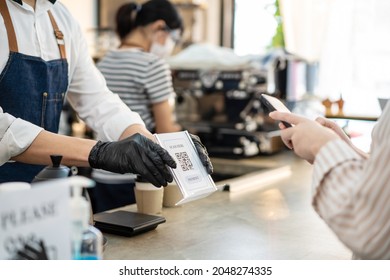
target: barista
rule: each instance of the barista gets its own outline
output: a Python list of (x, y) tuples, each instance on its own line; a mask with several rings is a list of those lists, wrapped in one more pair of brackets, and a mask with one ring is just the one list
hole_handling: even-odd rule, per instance
[[(31, 182), (34, 177), (45, 165), (50, 163), (50, 154), (62, 154), (64, 165), (88, 166), (119, 173), (130, 172), (140, 174), (156, 186), (164, 186), (173, 179), (165, 166), (176, 167), (175, 162), (164, 149), (152, 141), (153, 137), (147, 129), (138, 114), (133, 112), (115, 95), (107, 88), (104, 78), (100, 75), (89, 55), (87, 45), (79, 26), (62, 4), (54, 0), (0, 0), (1, 19), (0, 24), (0, 38), (8, 38), (0, 41), (0, 182), (17, 181)], [(57, 135), (62, 106), (65, 96), (81, 119), (97, 133), (103, 141), (97, 141)], [(198, 150), (201, 154), (207, 152)], [(11, 159), (17, 162), (7, 162)]]
[(116, 14), (116, 31), (121, 43), (120, 48), (108, 52), (97, 65), (107, 82), (108, 87), (118, 94), (130, 109), (140, 114), (145, 123), (148, 130), (158, 133), (176, 132), (183, 129), (175, 120), (174, 103), (175, 94), (172, 84), (172, 78), (169, 66), (163, 58), (169, 56), (180, 36), (183, 27), (182, 20), (175, 6), (169, 0), (149, 0), (141, 5), (134, 3), (126, 3), (119, 8)]

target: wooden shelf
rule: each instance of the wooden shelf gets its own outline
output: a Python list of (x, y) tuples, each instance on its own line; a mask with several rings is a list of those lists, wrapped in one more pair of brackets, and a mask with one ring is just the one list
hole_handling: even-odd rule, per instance
[(345, 119), (358, 120), (373, 121), (377, 121), (378, 119), (378, 117), (372, 116), (368, 116), (350, 115), (327, 115), (324, 117), (331, 119)]

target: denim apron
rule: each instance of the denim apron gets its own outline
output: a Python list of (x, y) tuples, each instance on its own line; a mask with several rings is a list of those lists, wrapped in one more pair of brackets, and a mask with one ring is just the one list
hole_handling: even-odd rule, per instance
[[(22, 54), (18, 52), (18, 47), (14, 29), (10, 15), (5, 0), (0, 0), (0, 11), (3, 18), (7, 32), (10, 52), (8, 61), (0, 76), (0, 105), (6, 113), (30, 122), (43, 128), (48, 131), (58, 133), (60, 116), (66, 91), (68, 86), (68, 66), (62, 32), (59, 29), (50, 11), (48, 11), (48, 15), (51, 21), (57, 41), (61, 57), (62, 58), (45, 62), (42, 58)], [(34, 165), (15, 162), (8, 162), (0, 167), (0, 183), (14, 181), (18, 181), (31, 182), (34, 178), (45, 166), (39, 165)]]

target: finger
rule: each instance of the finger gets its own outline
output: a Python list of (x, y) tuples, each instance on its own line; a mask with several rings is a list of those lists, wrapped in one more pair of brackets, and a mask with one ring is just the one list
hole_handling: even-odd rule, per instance
[(293, 149), (293, 144), (291, 138), (292, 138), (293, 130), (294, 129), (288, 128), (290, 129), (285, 129), (281, 131), (281, 136), (282, 140), (286, 146), (290, 149)]
[(144, 144), (140, 146), (144, 147), (142, 148), (146, 147), (146, 149), (148, 149), (158, 154), (161, 158), (163, 162), (162, 165), (166, 165), (165, 164), (171, 167), (172, 168), (176, 168), (176, 163), (166, 150), (164, 149), (158, 144), (154, 142), (142, 135), (138, 134), (138, 137), (143, 140), (139, 142), (141, 143), (144, 142)]
[(295, 125), (301, 122), (308, 120), (308, 119), (302, 116), (295, 114), (283, 112), (274, 111), (269, 114), (269, 115), (272, 119), (282, 121)]
[(207, 171), (210, 175), (213, 171), (213, 167), (211, 163), (210, 159), (206, 150), (204, 146), (198, 142), (194, 140), (194, 144), (196, 148), (198, 154), (200, 158), (202, 163), (206, 168)]
[(205, 166), (207, 166), (207, 163), (209, 159), (207, 154), (206, 154), (201, 146), (196, 143), (195, 144), (195, 145), (198, 155), (201, 160), (202, 164)]
[[(155, 167), (159, 172), (162, 176), (165, 182), (171, 182), (173, 181), (173, 177), (171, 173), (166, 166), (166, 164), (165, 162), (159, 153), (155, 152), (157, 153), (153, 156), (149, 155), (149, 157), (153, 163)], [(176, 161), (175, 163), (175, 169), (176, 167)], [(168, 153), (169, 157), (171, 156)], [(166, 186), (165, 184), (162, 186)]]
[[(173, 177), (171, 173), (166, 166), (167, 165), (172, 168), (176, 168), (176, 163), (166, 150), (156, 143), (153, 143), (148, 141), (147, 145), (149, 146), (149, 151), (145, 153), (149, 158), (150, 165), (149, 170), (156, 179), (160, 182), (160, 186), (166, 186), (168, 182), (173, 182)], [(156, 169), (159, 173), (157, 175)]]
[[(162, 186), (166, 186), (167, 182), (171, 182), (173, 181), (173, 177), (171, 173), (168, 169), (166, 165), (167, 159), (164, 160), (163, 155), (168, 155), (170, 159), (174, 162), (174, 168), (176, 168), (176, 163), (168, 153), (167, 151), (163, 149), (157, 144), (156, 145), (157, 151), (153, 151), (153, 153), (149, 153), (147, 154), (153, 165), (158, 171), (161, 175), (164, 181)], [(159, 153), (157, 152), (161, 151), (166, 152), (163, 154)]]
[(283, 140), (283, 142), (285, 145), (286, 146), (290, 149), (293, 150), (293, 148), (294, 150), (293, 145), (291, 140)]
[(293, 149), (293, 146), (291, 140), (283, 138), (284, 137), (281, 137), (282, 141), (285, 145), (286, 146), (290, 149)]
[(205, 168), (206, 168), (208, 174), (212, 174), (214, 171), (214, 169), (209, 157), (209, 155), (206, 148), (203, 144), (198, 135), (192, 134), (190, 132), (190, 135), (191, 139), (195, 146), (196, 150), (198, 153), (200, 160)]
[(286, 127), (281, 121), (279, 124), (279, 128), (282, 130), (287, 128)]
[(208, 174), (212, 174), (213, 172), (213, 167), (211, 162), (209, 158), (206, 154), (202, 153), (200, 153), (200, 158), (202, 163), (206, 169)]
[(317, 117), (315, 121), (321, 125), (328, 128), (334, 129), (336, 128), (336, 124), (334, 122), (322, 117)]
[(197, 142), (201, 142), (200, 138), (198, 138), (200, 137), (194, 134), (190, 134), (190, 136), (192, 140), (194, 143)]
[(336, 122), (326, 119), (327, 118), (318, 117), (316, 120), (318, 123), (324, 127), (328, 128), (332, 130), (341, 137), (345, 140), (350, 139), (342, 128), (338, 126)]
[(317, 117), (315, 120), (315, 121), (324, 126), (324, 124), (325, 126), (327, 122), (325, 118), (321, 117)]
[(158, 177), (154, 175), (153, 172), (148, 169), (146, 169), (143, 171), (138, 173), (141, 175), (142, 179), (143, 178), (148, 182), (152, 184), (154, 186), (158, 188), (160, 188), (161, 186), (165, 186), (167, 185), (166, 181), (165, 183), (160, 181), (160, 182), (155, 178)]
[[(141, 170), (138, 170), (141, 176), (143, 177), (156, 187), (166, 186), (167, 182), (164, 178), (159, 169), (155, 164), (155, 160), (150, 158), (149, 154), (142, 153), (141, 159), (142, 159), (143, 164), (142, 168), (138, 168)], [(165, 165), (160, 165), (163, 166)]]
[(159, 155), (162, 160), (162, 164), (165, 165), (165, 164), (172, 168), (176, 168), (177, 166), (176, 162), (175, 161), (170, 155), (167, 151), (157, 144), (156, 143), (153, 147), (154, 151), (156, 151), (158, 155)]
[(206, 167), (207, 173), (211, 175), (212, 173), (213, 175), (213, 166), (210, 160), (208, 160), (207, 163)]
[(206, 147), (203, 145), (198, 135), (190, 134), (192, 140), (194, 144), (203, 165), (204, 165), (206, 169), (208, 174), (212, 174), (213, 172), (213, 167), (209, 157), (207, 151)]

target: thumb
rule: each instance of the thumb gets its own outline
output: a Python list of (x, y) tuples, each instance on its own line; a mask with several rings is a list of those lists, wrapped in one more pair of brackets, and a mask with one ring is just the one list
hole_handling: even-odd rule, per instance
[(323, 126), (325, 126), (327, 122), (325, 118), (321, 117), (318, 117), (314, 120)]
[(335, 122), (331, 121), (328, 119), (321, 117), (317, 117), (315, 121), (321, 125), (325, 127), (329, 128), (335, 131), (339, 130), (338, 129), (338, 127)]

